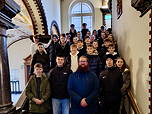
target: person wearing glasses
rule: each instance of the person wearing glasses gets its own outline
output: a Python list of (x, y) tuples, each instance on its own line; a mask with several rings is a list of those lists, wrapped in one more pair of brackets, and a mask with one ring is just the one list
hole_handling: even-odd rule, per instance
[(99, 82), (97, 77), (96, 74), (90, 71), (89, 72), (88, 58), (85, 56), (81, 56), (79, 59), (78, 67), (77, 71), (70, 75), (68, 82), (68, 90), (71, 100), (71, 107), (70, 114), (94, 114), (96, 112), (97, 104), (97, 97), (99, 85)]

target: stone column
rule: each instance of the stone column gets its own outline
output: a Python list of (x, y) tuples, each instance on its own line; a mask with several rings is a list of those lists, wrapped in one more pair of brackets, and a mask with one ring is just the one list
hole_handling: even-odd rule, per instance
[(8, 60), (7, 47), (7, 43), (6, 30), (7, 30), (6, 26), (5, 26), (1, 24), (0, 25), (0, 114), (8, 114), (10, 112), (14, 112), (15, 108), (15, 107), (12, 106), (11, 97), (10, 81), (9, 67)]
[(9, 66), (8, 61), (7, 44), (7, 40), (6, 31), (7, 29), (11, 29), (15, 27), (16, 26), (12, 23), (12, 19), (19, 11), (19, 6), (12, 0), (0, 0), (0, 114), (15, 114), (15, 108), (12, 104), (11, 97), (10, 78)]

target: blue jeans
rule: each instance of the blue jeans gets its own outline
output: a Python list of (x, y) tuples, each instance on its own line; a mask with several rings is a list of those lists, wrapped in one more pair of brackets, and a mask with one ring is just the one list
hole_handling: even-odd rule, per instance
[(69, 99), (58, 99), (52, 98), (52, 104), (53, 110), (53, 114), (61, 114), (62, 111), (62, 114), (69, 114), (69, 108), (70, 102), (69, 104)]

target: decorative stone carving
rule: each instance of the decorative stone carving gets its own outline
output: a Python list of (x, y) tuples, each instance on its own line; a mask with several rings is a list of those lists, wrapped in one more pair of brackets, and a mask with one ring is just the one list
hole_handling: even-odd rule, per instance
[(0, 0), (0, 12), (6, 15), (10, 18), (12, 18), (20, 11), (20, 7), (16, 4), (17, 3), (12, 0)]
[(0, 20), (1, 24), (0, 22), (1, 26), (2, 24), (7, 27), (9, 28), (13, 28), (16, 26), (11, 22), (13, 17), (20, 11), (20, 7), (12, 0), (0, 0)]
[(106, 4), (109, 6), (106, 8), (100, 8), (100, 11), (105, 14), (108, 13), (112, 13), (112, 0), (108, 0), (108, 2)]
[(152, 0), (132, 0), (131, 2), (132, 8), (133, 6), (136, 10), (141, 12), (140, 18), (141, 17), (146, 14), (149, 10), (150, 9), (152, 9)]

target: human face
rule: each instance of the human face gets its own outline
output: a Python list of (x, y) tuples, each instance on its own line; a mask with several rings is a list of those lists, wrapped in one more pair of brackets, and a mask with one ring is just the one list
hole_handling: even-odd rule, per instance
[(94, 48), (98, 48), (98, 42), (93, 42), (93, 46)]
[(91, 42), (89, 38), (86, 38), (85, 41), (86, 44), (90, 44), (90, 42)]
[(101, 32), (101, 35), (102, 39), (105, 39), (106, 35), (104, 32)]
[(74, 44), (77, 44), (78, 41), (76, 37), (74, 37), (73, 40)]
[(86, 27), (87, 25), (83, 26), (82, 25), (82, 29), (86, 29)]
[(57, 57), (56, 60), (57, 66), (62, 67), (64, 63), (64, 57)]
[(61, 36), (60, 39), (61, 43), (63, 43), (64, 45), (65, 41), (65, 37)]
[(88, 66), (88, 62), (86, 58), (82, 57), (80, 57), (79, 60), (79, 66), (81, 66), (83, 68), (87, 66)]
[(83, 42), (80, 42), (80, 40), (77, 44), (78, 49), (79, 48), (83, 47)]
[(90, 41), (93, 42), (95, 38), (92, 34), (90, 37)]
[(94, 47), (87, 47), (87, 54), (93, 54), (94, 49), (92, 48)]
[(108, 46), (108, 52), (111, 54), (113, 54), (115, 50), (115, 48), (110, 46), (109, 48)]
[(77, 37), (80, 38), (81, 37), (81, 33), (79, 32), (77, 32)]
[(90, 36), (92, 34), (88, 31), (86, 35), (86, 36)]
[(68, 35), (70, 34), (66, 35), (66, 39), (70, 39), (70, 35)]
[(112, 41), (113, 41), (113, 36), (110, 34), (108, 37), (109, 40)]
[(109, 41), (105, 41), (104, 44), (105, 47), (107, 47), (111, 44), (113, 44)]
[(110, 58), (108, 58), (107, 57), (106, 62), (107, 67), (112, 67), (113, 65), (113, 60)]
[(97, 35), (97, 31), (94, 31), (93, 34), (95, 37)]
[(53, 42), (57, 42), (58, 39), (55, 37), (53, 38)]
[(73, 55), (76, 54), (77, 50), (77, 48), (75, 47), (71, 47), (70, 50)]
[(43, 68), (35, 67), (34, 70), (34, 74), (37, 76), (41, 76), (43, 72)]
[(105, 31), (106, 35), (109, 35), (109, 31)]
[(122, 59), (117, 59), (116, 64), (117, 67), (121, 68), (122, 67), (124, 63)]
[(44, 51), (44, 46), (42, 45), (38, 45), (38, 50), (40, 53)]

